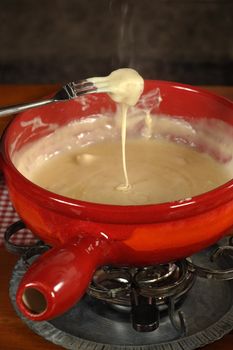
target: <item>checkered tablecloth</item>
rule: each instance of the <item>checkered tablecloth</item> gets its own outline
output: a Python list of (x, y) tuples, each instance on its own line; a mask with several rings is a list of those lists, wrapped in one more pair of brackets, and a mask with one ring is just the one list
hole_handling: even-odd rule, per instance
[[(8, 195), (8, 191), (3, 178), (1, 174), (0, 175), (0, 246), (4, 245), (3, 244), (3, 240), (4, 234), (8, 226), (12, 224), (20, 219), (19, 217), (12, 206)], [(19, 245), (29, 245), (34, 243), (36, 239), (32, 232), (27, 229), (23, 229), (18, 232), (12, 239), (13, 243)]]

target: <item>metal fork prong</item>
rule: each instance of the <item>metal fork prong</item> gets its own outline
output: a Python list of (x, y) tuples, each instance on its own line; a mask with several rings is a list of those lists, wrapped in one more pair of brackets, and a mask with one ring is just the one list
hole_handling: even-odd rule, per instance
[(95, 86), (97, 87), (97, 89), (101, 88), (105, 88), (108, 89), (110, 84), (109, 83), (109, 82), (100, 78), (101, 79), (92, 82), (90, 80), (90, 84), (91, 83)]
[(109, 87), (109, 83), (105, 81), (101, 80), (98, 82), (93, 82), (86, 80), (85, 81), (81, 81), (77, 83), (73, 83), (75, 88), (78, 89), (82, 90), (85, 89), (97, 89), (99, 92), (99, 89), (106, 89), (106, 92)]
[(95, 85), (91, 82), (90, 82), (86, 79), (83, 80), (80, 80), (72, 82), (71, 84), (73, 84), (76, 88), (80, 88), (88, 86), (90, 87)]
[(109, 84), (101, 78), (99, 78), (95, 85), (95, 82), (92, 82), (88, 79), (81, 81), (75, 82), (73, 83), (76, 95), (76, 96), (84, 94), (97, 92), (100, 93), (109, 92)]
[(93, 83), (87, 82), (86, 80), (83, 80), (79, 81), (70, 83), (70, 86), (73, 91), (74, 95), (73, 97), (77, 97), (77, 96), (89, 93), (93, 93), (93, 92), (97, 91), (97, 89), (94, 85)]

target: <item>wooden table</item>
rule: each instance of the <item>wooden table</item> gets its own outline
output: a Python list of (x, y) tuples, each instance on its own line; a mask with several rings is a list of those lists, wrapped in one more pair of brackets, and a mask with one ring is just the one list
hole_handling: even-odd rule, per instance
[[(17, 259), (17, 257), (10, 254), (5, 251), (4, 248), (0, 248), (0, 350), (35, 350), (50, 350), (61, 349), (61, 348), (46, 341), (42, 338), (32, 332), (16, 315), (9, 300), (8, 293), (8, 287), (12, 269)], [(41, 97), (55, 91), (59, 85), (0, 85), (0, 105), (4, 105), (28, 101)], [(203, 349), (208, 350), (233, 350), (233, 332), (213, 344), (208, 345)], [(233, 87), (205, 87), (212, 91), (229, 98), (233, 100)], [(6, 125), (10, 118), (0, 119), (0, 130)]]

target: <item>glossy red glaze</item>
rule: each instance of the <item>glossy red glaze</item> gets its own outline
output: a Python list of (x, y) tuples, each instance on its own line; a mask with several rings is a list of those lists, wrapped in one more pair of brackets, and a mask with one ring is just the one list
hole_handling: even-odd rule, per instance
[[(38, 139), (52, 132), (44, 125), (33, 130), (29, 121), (39, 116), (44, 124), (53, 123), (63, 125), (74, 119), (85, 117), (103, 110), (114, 110), (115, 106), (106, 95), (90, 96), (90, 105), (84, 111), (78, 101), (73, 101), (50, 105), (31, 110), (16, 117), (11, 123), (4, 134), (1, 145), (2, 165), (11, 198), (15, 208), (27, 225), (46, 242), (55, 247), (52, 251), (42, 256), (37, 264), (30, 269), (21, 284), (17, 298), (19, 307), (29, 317), (33, 319), (47, 319), (57, 315), (73, 304), (76, 296), (76, 301), (82, 295), (96, 266), (109, 263), (120, 265), (140, 265), (162, 263), (183, 258), (192, 254), (216, 242), (233, 224), (233, 180), (214, 190), (183, 202), (178, 201), (155, 205), (133, 206), (119, 206), (95, 204), (71, 199), (49, 192), (35, 185), (26, 179), (16, 170), (11, 161), (12, 143), (17, 151), (27, 143)], [(231, 125), (233, 124), (233, 103), (223, 98), (194, 87), (169, 82), (147, 81), (145, 85), (145, 93), (159, 86), (163, 100), (160, 106), (160, 112), (183, 117), (188, 120), (203, 117), (220, 119)], [(60, 281), (64, 286), (60, 292), (55, 294), (53, 306), (49, 306), (43, 315), (32, 315), (24, 306), (22, 300), (23, 290), (32, 283), (35, 288), (48, 295)], [(90, 238), (94, 245), (101, 240), (105, 239), (104, 250), (106, 254), (100, 249), (98, 253), (90, 252), (86, 260), (82, 243), (78, 248), (76, 241), (77, 237)], [(67, 267), (69, 273), (65, 274), (63, 268), (67, 257), (68, 262)], [(74, 285), (71, 280), (79, 281), (73, 291), (69, 286)], [(48, 305), (51, 298), (46, 296)], [(79, 266), (79, 255), (82, 261)]]
[[(93, 274), (97, 266), (101, 265), (105, 260), (105, 256), (109, 253), (109, 248), (106, 243), (106, 239), (96, 239), (91, 237), (81, 238), (77, 237), (63, 246), (57, 248), (53, 248), (40, 257), (30, 268), (20, 284), (16, 298), (17, 303), (26, 316), (39, 321), (45, 319), (51, 319), (66, 311), (82, 297), (88, 287)], [(27, 291), (33, 289), (39, 291), (44, 297), (46, 301), (46, 307), (39, 313), (32, 310), (25, 304), (23, 295), (27, 295)], [(30, 304), (30, 294), (29, 296), (29, 306)]]

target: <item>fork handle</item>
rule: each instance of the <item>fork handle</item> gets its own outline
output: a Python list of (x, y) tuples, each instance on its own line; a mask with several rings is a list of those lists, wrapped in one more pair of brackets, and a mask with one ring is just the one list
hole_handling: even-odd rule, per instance
[(28, 109), (37, 107), (52, 103), (53, 101), (54, 103), (54, 99), (46, 99), (48, 100), (39, 101), (28, 103), (16, 105), (9, 106), (1, 108), (0, 109), (0, 117), (6, 116), (18, 113), (24, 111)]

